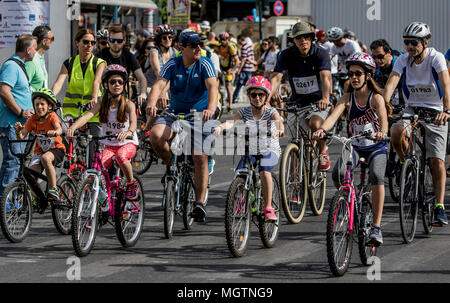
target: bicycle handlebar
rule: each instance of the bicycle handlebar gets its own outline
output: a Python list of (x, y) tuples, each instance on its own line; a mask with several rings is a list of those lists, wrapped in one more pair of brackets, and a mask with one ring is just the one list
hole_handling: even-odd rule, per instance
[(363, 138), (378, 142), (390, 142), (390, 137), (386, 137), (382, 140), (376, 140), (376, 139), (372, 137), (372, 134), (368, 132), (364, 132), (360, 134), (350, 137), (346, 137), (338, 135), (334, 135), (333, 133), (327, 132), (326, 132), (324, 137), (322, 138), (323, 140), (334, 139), (344, 144), (352, 142), (358, 139)]

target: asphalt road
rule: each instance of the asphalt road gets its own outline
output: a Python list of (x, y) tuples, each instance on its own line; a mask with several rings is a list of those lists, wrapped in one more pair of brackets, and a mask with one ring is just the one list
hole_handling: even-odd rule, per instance
[[(314, 283), (359, 282), (371, 282), (374, 277), (381, 282), (450, 282), (450, 228), (435, 228), (431, 236), (426, 236), (419, 221), (417, 236), (412, 244), (404, 244), (400, 232), (398, 206), (387, 196), (383, 217), (383, 226), (384, 245), (377, 251), (380, 262), (377, 268), (361, 266), (356, 244), (349, 270), (345, 276), (337, 278), (332, 275), (327, 262), (325, 236), (328, 205), (335, 191), (331, 184), (331, 169), (328, 175), (328, 180), (326, 208), (321, 216), (313, 216), (308, 206), (304, 219), (297, 225), (288, 224), (287, 220), (283, 217), (278, 240), (275, 247), (271, 249), (263, 248), (256, 226), (252, 225), (250, 245), (246, 257), (233, 258), (227, 248), (224, 229), (224, 209), (226, 193), (233, 177), (233, 170), (239, 158), (232, 156), (217, 156), (215, 170), (210, 188), (207, 222), (202, 224), (195, 223), (192, 231), (183, 230), (182, 220), (177, 216), (173, 240), (164, 239), (163, 228), (163, 212), (161, 208), (162, 189), (161, 178), (164, 169), (162, 165), (153, 166), (143, 177), (146, 201), (145, 226), (140, 240), (135, 247), (126, 249), (121, 247), (112, 227), (106, 226), (100, 230), (93, 251), (87, 257), (75, 259), (70, 236), (62, 236), (55, 230), (49, 210), (44, 215), (34, 214), (31, 232), (22, 243), (11, 244), (0, 234), (0, 282), (123, 282), (238, 283), (289, 283), (310, 282)], [(339, 148), (337, 144), (330, 147), (332, 163), (336, 160)], [(286, 144), (287, 140), (283, 138), (282, 143)]]

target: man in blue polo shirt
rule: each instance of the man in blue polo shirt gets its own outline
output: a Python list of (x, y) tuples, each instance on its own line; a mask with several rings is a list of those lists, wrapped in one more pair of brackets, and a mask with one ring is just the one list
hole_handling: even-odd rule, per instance
[[(16, 42), (16, 51), (2, 66), (0, 70), (0, 132), (6, 135), (12, 140), (16, 139), (14, 124), (17, 122), (24, 124), (33, 113), (33, 106), (31, 98), (31, 91), (25, 66), (26, 62), (32, 61), (37, 50), (37, 43), (36, 38), (30, 35), (21, 35)], [(19, 160), (10, 152), (8, 140), (0, 140), (3, 154), (3, 159), (0, 171), (0, 197), (2, 196), (4, 188), (16, 179), (19, 168)], [(25, 143), (16, 143), (11, 146), (15, 153), (22, 153), (25, 146)]]
[[(156, 103), (161, 91), (170, 81), (170, 93), (171, 97), (169, 109), (176, 114), (183, 113), (189, 113), (192, 108), (201, 113), (202, 119), (205, 122), (212, 119), (216, 109), (218, 100), (218, 87), (215, 70), (210, 59), (201, 55), (201, 39), (198, 34), (192, 31), (181, 33), (179, 40), (182, 55), (171, 59), (163, 66), (157, 81), (152, 88), (146, 112), (151, 117), (156, 117), (157, 110)], [(206, 215), (204, 203), (208, 181), (208, 157), (202, 149), (200, 154), (195, 153), (199, 147), (195, 145), (193, 157), (194, 167), (194, 183), (196, 198), (196, 204), (192, 214), (196, 222), (203, 222)], [(166, 165), (171, 165), (172, 155), (167, 141), (175, 135), (170, 126), (174, 123), (171, 119), (159, 117), (155, 122), (151, 131), (150, 140), (153, 148)]]

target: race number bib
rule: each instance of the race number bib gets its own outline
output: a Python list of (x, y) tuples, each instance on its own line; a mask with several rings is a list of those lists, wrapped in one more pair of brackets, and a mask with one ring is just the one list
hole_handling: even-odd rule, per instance
[[(359, 135), (365, 132), (369, 133), (374, 134), (375, 132), (374, 126), (370, 122), (369, 124), (359, 125), (354, 124), (354, 130), (353, 135)], [(355, 146), (362, 147), (366, 147), (374, 145), (376, 143), (372, 140), (367, 139), (365, 138), (360, 138), (351, 143)]]
[(49, 150), (54, 147), (55, 143), (54, 138), (49, 138), (45, 137), (45, 138), (42, 137), (38, 137), (37, 139), (37, 143), (40, 148), (41, 148), (44, 153), (48, 151)]
[(432, 99), (437, 93), (435, 85), (408, 85), (408, 89), (410, 93), (410, 96), (416, 100), (422, 100), (424, 101)]
[(293, 78), (293, 82), (294, 84), (296, 93), (302, 95), (314, 93), (320, 90), (319, 89), (319, 88), (316, 76), (312, 76), (308, 77), (301, 77)]
[(116, 122), (107, 122), (106, 125), (106, 130), (105, 128), (106, 134), (118, 134), (122, 132), (125, 128), (125, 124), (124, 123)]

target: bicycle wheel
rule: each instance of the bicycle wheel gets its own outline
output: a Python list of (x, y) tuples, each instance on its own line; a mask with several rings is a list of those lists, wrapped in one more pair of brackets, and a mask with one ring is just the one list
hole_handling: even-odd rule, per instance
[(138, 183), (138, 196), (137, 200), (129, 201), (122, 198), (116, 200), (114, 215), (116, 233), (120, 243), (124, 247), (131, 247), (135, 245), (139, 239), (143, 229), (145, 214), (145, 201), (144, 190), (142, 182), (138, 176), (134, 176)]
[(145, 125), (145, 120), (142, 118), (138, 118), (137, 123), (137, 128), (136, 128), (139, 144), (137, 148), (136, 153), (131, 162), (133, 168), (133, 172), (139, 175), (144, 174), (150, 167), (155, 159), (151, 144), (148, 139), (145, 135), (144, 129)]
[(326, 172), (319, 170), (318, 165), (318, 158), (319, 152), (317, 144), (313, 149), (308, 156), (308, 163), (307, 167), (309, 168), (308, 185), (308, 198), (311, 209), (314, 215), (318, 216), (322, 214), (324, 208), (326, 195)]
[(228, 191), (225, 210), (225, 232), (227, 244), (231, 254), (235, 257), (242, 257), (246, 252), (248, 246), (250, 234), (251, 207), (249, 207), (247, 199), (248, 195), (248, 191), (245, 188), (245, 178), (241, 177), (237, 177), (231, 184)]
[(164, 215), (164, 234), (167, 239), (171, 239), (173, 234), (173, 229), (175, 217), (176, 194), (175, 183), (173, 180), (168, 180), (168, 181), (165, 194)]
[[(306, 207), (307, 191), (307, 182), (306, 167), (302, 156), (298, 146), (292, 143), (285, 148), (280, 165), (280, 171), (279, 175), (280, 183), (280, 189), (282, 201), (282, 205), (284, 213), (289, 222), (295, 224), (299, 223), (302, 219), (304, 215)], [(300, 169), (301, 165), (303, 168), (302, 180), (300, 182)]]
[(30, 192), (25, 192), (25, 184), (22, 182), (15, 182), (10, 184), (4, 189), (2, 198), (0, 202), (0, 223), (3, 234), (10, 242), (15, 243), (23, 241), (27, 235), (30, 229), (32, 220), (32, 213), (31, 196)]
[(192, 211), (193, 211), (196, 200), (194, 185), (192, 181), (193, 180), (188, 180), (188, 182), (184, 185), (185, 187), (183, 193), (183, 220), (184, 228), (187, 230), (191, 230), (193, 225), (194, 219), (191, 215)]
[(370, 247), (366, 246), (368, 237), (369, 235), (373, 220), (373, 217), (370, 194), (366, 193), (362, 198), (362, 208), (360, 214), (360, 218), (358, 234), (358, 244), (360, 259), (363, 265), (367, 266), (370, 265), (368, 261), (372, 256), (376, 256), (377, 247)]
[(265, 222), (264, 210), (266, 202), (261, 198), (260, 211), (261, 215), (259, 218), (259, 231), (261, 239), (263, 244), (266, 248), (270, 248), (274, 247), (277, 240), (279, 234), (280, 218), (281, 218), (280, 213), (281, 209), (280, 208), (281, 196), (279, 187), (279, 183), (276, 177), (272, 175), (273, 186), (272, 199), (272, 207), (274, 208), (277, 218), (277, 222)]
[(99, 218), (98, 211), (99, 213), (98, 201), (93, 200), (95, 192), (93, 188), (94, 179), (88, 178), (80, 182), (74, 205), (72, 219), (72, 243), (77, 256), (82, 257), (89, 254), (93, 247), (98, 229)]
[(434, 221), (434, 189), (431, 170), (428, 162), (425, 166), (423, 178), (424, 182), (420, 184), (420, 199), (423, 203), (422, 208), (422, 221), (425, 233), (428, 234), (432, 232), (433, 228), (432, 222)]
[(55, 207), (52, 203), (52, 218), (57, 231), (64, 235), (68, 235), (71, 230), (73, 203), (77, 190), (76, 186), (72, 179), (67, 175), (66, 175), (59, 179), (57, 185), (59, 189), (60, 193), (59, 201), (66, 206), (62, 207)]
[(399, 197), (400, 209), (400, 221), (402, 237), (406, 243), (411, 243), (414, 238), (416, 230), (418, 210), (418, 205), (416, 187), (417, 189), (416, 178), (417, 170), (414, 163), (411, 159), (407, 159), (404, 164), (402, 170), (401, 174), (400, 187)]
[(353, 231), (349, 231), (350, 211), (350, 201), (348, 201), (348, 191), (337, 191), (331, 202), (328, 215), (326, 236), (327, 254), (328, 262), (332, 273), (336, 276), (340, 276), (344, 275), (348, 268), (352, 252), (352, 237)]
[(388, 178), (389, 190), (391, 197), (394, 201), (398, 203), (399, 199), (399, 196), (400, 184), (397, 184), (397, 180), (396, 175), (399, 168), (399, 158), (392, 145), (391, 145), (389, 150), (388, 159), (388, 163), (386, 171)]

